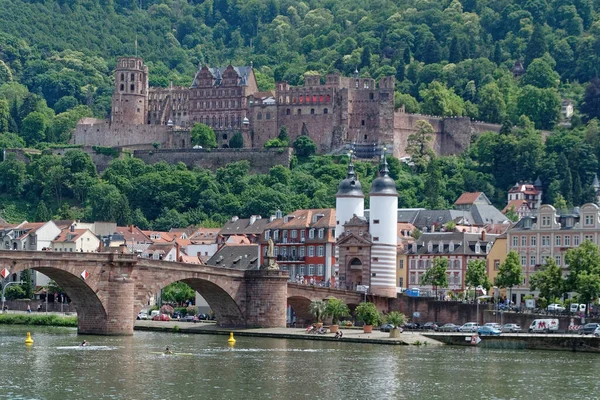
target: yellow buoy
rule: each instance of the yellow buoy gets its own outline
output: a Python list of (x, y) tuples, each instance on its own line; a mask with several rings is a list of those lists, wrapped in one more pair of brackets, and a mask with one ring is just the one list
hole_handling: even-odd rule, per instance
[(230, 332), (230, 336), (228, 340), (228, 343), (231, 345), (235, 344), (236, 340), (234, 338), (233, 332)]
[(25, 344), (27, 345), (31, 345), (33, 344), (33, 340), (32, 340), (30, 332), (27, 332), (26, 337)]

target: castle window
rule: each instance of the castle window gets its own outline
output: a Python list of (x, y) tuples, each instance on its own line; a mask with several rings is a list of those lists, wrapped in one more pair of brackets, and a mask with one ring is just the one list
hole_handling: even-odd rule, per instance
[(374, 94), (373, 93), (369, 93), (369, 99), (372, 100), (374, 99)]
[(123, 91), (124, 89), (124, 84), (120, 84), (120, 90)]
[(286, 115), (291, 115), (291, 111), (288, 107), (288, 109), (286, 109)]
[(295, 103), (296, 103), (296, 97), (293, 97), (293, 98), (292, 102)]
[(318, 96), (314, 95), (312, 97), (312, 102), (315, 103), (317, 102), (317, 97)]
[(368, 81), (365, 81), (364, 84), (364, 88), (367, 89), (369, 88), (369, 84)]
[(323, 112), (324, 114), (328, 114), (328, 109), (326, 108), (324, 108)]
[(308, 95), (304, 96), (306, 97), (305, 100), (306, 98), (306, 103), (309, 103), (310, 101), (310, 96)]
[(227, 134), (223, 134), (222, 136), (223, 140), (227, 140)]
[(304, 101), (304, 97), (303, 96), (299, 96), (299, 103), (301, 103), (301, 105)]
[(271, 115), (270, 112), (267, 112), (265, 116), (266, 119), (269, 120), (271, 119)]
[(298, 109), (297, 111), (297, 115), (301, 115), (302, 114), (301, 109)]
[(366, 141), (368, 139), (368, 135), (364, 135), (364, 140)]
[(124, 75), (125, 74), (121, 73), (120, 80), (123, 81), (124, 81)]
[(365, 120), (361, 120), (361, 126), (365, 126)]
[(130, 89), (133, 93), (135, 90), (135, 85), (133, 84), (130, 85)]
[(328, 93), (328, 95), (326, 95), (326, 99), (325, 100), (326, 102), (330, 102), (331, 101), (331, 97)]
[(380, 222), (380, 220), (379, 219), (375, 219), (374, 221), (373, 219), (373, 224), (379, 224)]
[(135, 81), (135, 74), (132, 73), (130, 76), (130, 81)]
[(319, 98), (319, 102), (323, 102), (324, 99), (322, 94), (321, 96), (320, 94)]
[(311, 109), (311, 114), (315, 114), (315, 109)]
[(257, 114), (257, 120), (262, 120), (262, 113), (260, 112), (258, 113)]

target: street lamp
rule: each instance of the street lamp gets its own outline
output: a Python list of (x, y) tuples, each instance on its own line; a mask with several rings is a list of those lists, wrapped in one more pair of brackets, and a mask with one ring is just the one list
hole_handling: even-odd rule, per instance
[(24, 282), (20, 281), (16, 281), (14, 282), (9, 282), (3, 285), (2, 290), (2, 310), (3, 314), (5, 311), (4, 306), (5, 308), (5, 290), (9, 285), (16, 284), (21, 284)]

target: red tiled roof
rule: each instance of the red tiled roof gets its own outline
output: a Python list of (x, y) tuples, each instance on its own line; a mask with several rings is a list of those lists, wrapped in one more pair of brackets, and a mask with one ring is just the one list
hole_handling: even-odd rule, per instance
[[(64, 229), (53, 241), (53, 243), (66, 242), (74, 242), (79, 239), (82, 235), (88, 231), (88, 229), (75, 229), (72, 231), (68, 229)], [(71, 236), (69, 238), (69, 235), (73, 235)]]
[(502, 211), (503, 214), (507, 212), (513, 206), (515, 211), (519, 209), (520, 207), (524, 205), (529, 209), (528, 204), (526, 200), (520, 199), (522, 200), (516, 199), (518, 200), (512, 200), (508, 202), (508, 203)]
[(464, 193), (455, 201), (454, 205), (458, 205), (473, 204), (482, 194), (482, 192), (473, 192), (469, 193)]

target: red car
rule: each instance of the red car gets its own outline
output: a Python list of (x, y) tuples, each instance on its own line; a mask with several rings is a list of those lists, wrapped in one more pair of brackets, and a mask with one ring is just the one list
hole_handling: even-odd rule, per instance
[(151, 319), (154, 321), (169, 321), (172, 319), (166, 314), (158, 314), (160, 315), (156, 315)]

